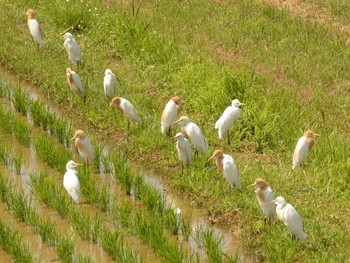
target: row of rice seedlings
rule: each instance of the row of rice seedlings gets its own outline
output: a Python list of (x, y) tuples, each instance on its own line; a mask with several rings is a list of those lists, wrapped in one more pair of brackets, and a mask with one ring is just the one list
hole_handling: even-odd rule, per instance
[(30, 175), (31, 178), (30, 183), (34, 192), (41, 201), (58, 212), (63, 217), (69, 220), (75, 230), (84, 238), (95, 242), (99, 241), (106, 252), (115, 260), (119, 262), (140, 262), (142, 261), (135, 251), (129, 248), (124, 241), (124, 235), (115, 230), (113, 233), (101, 226), (100, 220), (97, 216), (94, 218), (85, 215), (68, 199), (66, 194), (56, 186), (52, 180), (45, 174), (39, 173)]
[[(72, 262), (73, 255), (74, 251), (74, 245), (71, 239), (61, 234), (56, 227), (55, 223), (49, 220), (45, 220), (41, 218), (40, 214), (36, 211), (30, 200), (28, 201), (28, 197), (25, 196), (23, 192), (15, 190), (14, 186), (0, 173), (0, 183), (1, 201), (6, 202), (8, 208), (17, 219), (28, 224), (33, 230), (35, 232), (40, 235), (42, 242), (46, 243), (50, 246), (54, 246), (54, 247), (59, 259), (63, 262)], [(76, 260), (80, 263), (82, 261)]]
[[(7, 142), (5, 141), (0, 141), (0, 162), (1, 162), (6, 165), (12, 164), (14, 167), (17, 174), (20, 174), (23, 162), (23, 158), (22, 153), (20, 153), (16, 155), (15, 156), (11, 154), (11, 149)], [(4, 135), (1, 132), (2, 131), (0, 127), (0, 137)]]
[(14, 134), (15, 138), (22, 144), (28, 147), (30, 146), (31, 134), (31, 128), (27, 122), (19, 119), (12, 113), (3, 109), (4, 108), (0, 107), (0, 126), (5, 132), (10, 134)]
[(71, 125), (67, 124), (65, 120), (49, 110), (47, 108), (43, 103), (30, 97), (28, 93), (18, 85), (3, 82), (2, 85), (0, 83), (0, 96), (4, 97), (12, 102), (17, 111), (18, 111), (24, 115), (30, 114), (32, 120), (35, 125), (40, 127), (56, 137), (62, 143), (68, 145), (70, 136), (72, 135)]
[(57, 144), (55, 144), (50, 137), (46, 135), (42, 135), (42, 136), (37, 137), (34, 142), (34, 144), (36, 152), (40, 159), (58, 171), (62, 172), (66, 170), (65, 169), (67, 163), (70, 159), (70, 155), (69, 154), (66, 150), (64, 146)]
[(22, 242), (22, 239), (18, 232), (14, 231), (11, 225), (4, 223), (0, 218), (0, 246), (12, 256), (14, 262), (40, 262), (40, 261), (33, 257), (33, 256), (28, 246)]

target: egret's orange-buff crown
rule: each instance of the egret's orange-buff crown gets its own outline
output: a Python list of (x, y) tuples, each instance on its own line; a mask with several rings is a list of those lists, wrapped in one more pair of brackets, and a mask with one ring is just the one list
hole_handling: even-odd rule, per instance
[(26, 13), (28, 16), (28, 18), (34, 18), (35, 17), (35, 13), (33, 9), (28, 9)]
[(121, 98), (119, 97), (115, 97), (112, 99), (112, 103), (115, 104), (119, 105), (121, 102)]
[(307, 138), (313, 138), (321, 136), (320, 135), (315, 133), (311, 130), (307, 130), (304, 134), (303, 136)]
[(254, 184), (248, 185), (248, 187), (252, 187), (254, 186), (259, 187), (263, 189), (265, 189), (268, 185), (268, 184), (265, 180), (261, 178), (258, 178), (256, 179)]
[(224, 155), (223, 151), (219, 150), (215, 150), (213, 153), (213, 154), (208, 160), (208, 161), (210, 160), (219, 158), (223, 156)]
[(74, 135), (71, 139), (71, 141), (75, 140), (77, 138), (84, 139), (86, 137), (85, 133), (81, 130), (76, 130)]
[(180, 98), (179, 96), (175, 96), (170, 99), (176, 104), (185, 104)]

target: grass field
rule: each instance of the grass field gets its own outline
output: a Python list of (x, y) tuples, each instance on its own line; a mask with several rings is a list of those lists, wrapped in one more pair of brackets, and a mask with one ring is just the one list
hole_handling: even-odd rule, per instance
[[(4, 14), (1, 18), (3, 36), (0, 40), (0, 59), (3, 67), (36, 86), (40, 92), (44, 93), (88, 134), (123, 152), (134, 162), (164, 177), (167, 183), (193, 203), (206, 209), (212, 221), (238, 231), (243, 238), (246, 254), (257, 260), (271, 262), (307, 262), (346, 261), (349, 256), (343, 245), (350, 242), (349, 205), (350, 194), (347, 185), (350, 173), (349, 104), (350, 96), (349, 49), (346, 45), (347, 35), (334, 29), (331, 25), (312, 23), (259, 0), (235, 1), (80, 1), (8, 1), (0, 0)], [(242, 191), (230, 190), (222, 176), (203, 153), (191, 166), (189, 174), (181, 176), (181, 169), (173, 142), (160, 134), (160, 118), (163, 107), (174, 93), (186, 101), (183, 112), (201, 127), (208, 140), (211, 152), (218, 148), (234, 156), (240, 170), (243, 187)], [(293, 241), (280, 221), (271, 226), (265, 226), (253, 191), (245, 188), (257, 177), (267, 178), (276, 195), (281, 195), (296, 208), (303, 219), (305, 231), (309, 236), (306, 242)], [(102, 86), (103, 75), (105, 68), (111, 68), (118, 76), (117, 94), (131, 101), (137, 108), (144, 122), (140, 127), (133, 123), (129, 140), (123, 139), (128, 124), (121, 114), (107, 108)], [(68, 29), (81, 46), (83, 57), (83, 68), (78, 72), (88, 92), (86, 104), (70, 92), (65, 77), (65, 68), (71, 66), (60, 37)], [(241, 116), (232, 129), (232, 146), (218, 141), (214, 123), (234, 97), (245, 103)], [(298, 138), (309, 128), (322, 135), (308, 156), (306, 165), (291, 172), (291, 157)], [(26, 26), (25, 10), (34, 8), (46, 36), (45, 47), (38, 52)], [(326, 10), (346, 24), (348, 10), (341, 1), (306, 1)]]

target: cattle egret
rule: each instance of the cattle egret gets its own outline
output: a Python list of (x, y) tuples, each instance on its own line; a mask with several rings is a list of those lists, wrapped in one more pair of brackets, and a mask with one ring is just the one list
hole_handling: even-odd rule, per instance
[(171, 128), (172, 130), (173, 123), (176, 119), (177, 115), (182, 111), (184, 102), (181, 100), (179, 96), (175, 96), (170, 99), (170, 100), (166, 105), (163, 111), (161, 119), (161, 131), (163, 134), (167, 132), (171, 133)]
[(76, 167), (82, 164), (76, 163), (75, 162), (71, 160), (67, 163), (66, 168), (66, 172), (63, 179), (63, 184), (69, 195), (74, 201), (78, 203), (80, 195), (80, 183), (78, 178), (77, 175)]
[(228, 106), (223, 113), (220, 118), (216, 121), (215, 125), (215, 129), (218, 129), (219, 138), (221, 141), (226, 133), (227, 133), (228, 139), (228, 143), (230, 146), (230, 129), (233, 124), (239, 117), (241, 112), (240, 107), (241, 106), (245, 104), (241, 103), (240, 103), (238, 99), (233, 99), (232, 102), (231, 106)]
[(136, 121), (140, 126), (142, 123), (141, 119), (137, 111), (133, 105), (127, 100), (123, 98), (119, 97), (114, 97), (112, 100), (112, 101), (109, 106), (109, 108), (113, 106), (114, 105), (117, 109), (117, 110), (121, 112), (127, 117), (128, 121), (128, 131), (130, 128), (130, 120)]
[(188, 167), (191, 161), (191, 154), (192, 152), (190, 144), (188, 141), (181, 132), (179, 132), (172, 138), (177, 141), (176, 143), (176, 147), (178, 154), (179, 157), (182, 163), (182, 173), (183, 175), (184, 166)]
[(89, 139), (82, 130), (76, 130), (74, 135), (71, 139), (70, 141), (74, 141), (74, 143), (81, 157), (85, 163), (89, 164), (93, 162), (95, 156), (95, 152), (93, 146), (90, 141)]
[(111, 101), (112, 99), (116, 94), (116, 76), (114, 75), (110, 69), (106, 69), (103, 83), (104, 91), (105, 95), (108, 99), (108, 101)]
[(292, 238), (297, 237), (302, 240), (304, 240), (307, 238), (307, 234), (304, 232), (302, 223), (301, 218), (296, 210), (291, 204), (287, 204), (284, 198), (280, 196), (274, 200), (270, 202), (273, 203), (277, 204), (276, 209), (277, 216), (285, 225), (289, 230), (291, 232)]
[[(76, 94), (80, 96), (82, 96), (84, 95), (84, 91), (82, 83), (80, 78), (78, 74), (70, 68), (67, 68), (66, 70), (66, 74), (67, 80), (71, 90)], [(85, 101), (85, 95), (84, 97), (84, 103)]]
[(217, 160), (216, 161), (216, 164), (218, 168), (223, 174), (224, 177), (230, 185), (231, 187), (235, 186), (236, 188), (241, 189), (240, 174), (233, 158), (229, 155), (225, 154), (220, 150), (215, 150), (212, 156), (207, 160), (209, 161), (213, 159)]
[(26, 13), (28, 17), (27, 18), (27, 25), (29, 29), (31, 34), (37, 45), (38, 49), (42, 47), (43, 46), (44, 38), (42, 30), (39, 23), (35, 18), (35, 13), (33, 9), (29, 9)]
[(71, 60), (72, 63), (78, 66), (78, 71), (80, 68), (82, 57), (81, 51), (79, 46), (75, 39), (73, 37), (71, 33), (67, 32), (64, 36), (65, 41), (64, 42), (64, 47), (66, 50), (68, 54), (69, 60)]
[(315, 142), (315, 138), (320, 136), (320, 135), (315, 133), (311, 130), (307, 130), (302, 137), (298, 140), (293, 156), (293, 163), (292, 168), (293, 170), (299, 165), (303, 164), (308, 154)]
[(198, 150), (202, 150), (203, 152), (207, 154), (209, 153), (207, 141), (203, 134), (201, 130), (195, 123), (191, 122), (189, 118), (185, 116), (183, 116), (178, 120), (173, 123), (176, 124), (181, 125), (181, 129), (182, 133), (190, 139), (193, 144), (195, 148), (195, 157), (198, 157)]
[(257, 200), (260, 206), (265, 217), (264, 221), (266, 226), (266, 221), (268, 218), (269, 224), (272, 224), (275, 215), (276, 209), (276, 205), (270, 202), (274, 200), (274, 194), (270, 187), (266, 181), (260, 178), (257, 178), (254, 184), (249, 185), (248, 187), (256, 187), (255, 194), (256, 192)]

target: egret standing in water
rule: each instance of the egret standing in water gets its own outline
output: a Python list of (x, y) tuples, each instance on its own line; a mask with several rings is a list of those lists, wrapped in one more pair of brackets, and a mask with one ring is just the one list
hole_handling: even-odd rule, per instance
[(272, 224), (276, 211), (276, 205), (270, 202), (274, 200), (274, 194), (267, 182), (261, 178), (257, 178), (254, 184), (249, 185), (248, 187), (256, 187), (255, 194), (256, 192), (257, 200), (260, 206), (265, 217), (264, 220), (266, 226), (266, 221), (268, 218), (269, 224)]
[(192, 152), (190, 144), (188, 141), (181, 132), (178, 132), (173, 138), (175, 141), (176, 139), (176, 147), (178, 154), (180, 161), (181, 159), (182, 165), (182, 174), (183, 176), (184, 166), (186, 166), (188, 171), (188, 167), (191, 161), (191, 156)]
[(315, 142), (316, 137), (319, 137), (320, 135), (315, 133), (311, 130), (307, 130), (302, 137), (298, 140), (293, 156), (293, 163), (292, 168), (293, 170), (299, 165), (303, 164), (309, 152), (313, 146)]
[(116, 85), (117, 83), (116, 76), (110, 69), (106, 69), (105, 72), (105, 74), (103, 84), (105, 96), (107, 97), (108, 101), (111, 101), (116, 95)]
[(207, 141), (203, 134), (201, 130), (195, 123), (191, 122), (189, 118), (185, 116), (183, 116), (178, 120), (173, 123), (176, 124), (181, 125), (181, 130), (184, 135), (188, 137), (193, 144), (195, 148), (195, 157), (198, 157), (198, 150), (202, 150), (203, 152), (207, 154), (209, 153)]
[(140, 126), (142, 123), (141, 119), (137, 111), (133, 105), (127, 100), (123, 98), (119, 97), (114, 97), (112, 100), (111, 104), (110, 102), (109, 108), (113, 106), (114, 105), (118, 111), (122, 112), (124, 114), (128, 121), (128, 130), (130, 130), (130, 120), (136, 121)]
[(72, 63), (78, 66), (78, 71), (80, 68), (81, 63), (82, 59), (82, 56), (80, 48), (78, 44), (74, 38), (73, 37), (71, 33), (67, 32), (64, 36), (65, 41), (64, 42), (64, 47), (66, 50), (68, 54), (69, 60), (71, 60)]
[(213, 159), (216, 160), (216, 164), (218, 168), (223, 174), (224, 177), (230, 185), (231, 187), (235, 186), (236, 188), (241, 189), (240, 174), (233, 158), (229, 155), (225, 154), (220, 150), (215, 150), (212, 156), (207, 160), (209, 161)]
[(74, 143), (81, 157), (85, 163), (89, 164), (93, 163), (95, 156), (95, 151), (89, 139), (82, 130), (76, 130), (74, 136), (72, 137), (70, 141), (74, 141)]
[(179, 96), (175, 96), (170, 99), (170, 100), (166, 105), (163, 111), (161, 118), (161, 131), (163, 134), (167, 132), (171, 135), (171, 131), (173, 124), (173, 123), (176, 119), (177, 115), (182, 111), (184, 103), (180, 98)]
[(231, 106), (228, 106), (223, 113), (220, 118), (216, 121), (215, 125), (215, 129), (218, 129), (219, 138), (221, 141), (226, 133), (227, 133), (228, 139), (228, 145), (230, 145), (230, 129), (234, 122), (239, 118), (241, 111), (240, 106), (244, 105), (244, 103), (240, 103), (238, 99), (233, 99), (232, 102)]
[(35, 13), (33, 9), (29, 9), (26, 13), (28, 17), (27, 18), (27, 25), (29, 29), (31, 34), (37, 45), (38, 49), (43, 47), (44, 39), (43, 33), (39, 23), (35, 18)]
[(78, 178), (77, 175), (76, 167), (82, 164), (77, 163), (73, 162), (75, 161), (70, 160), (67, 164), (66, 167), (66, 172), (63, 179), (63, 185), (64, 187), (67, 191), (70, 197), (77, 203), (79, 202), (80, 194), (80, 183)]
[(293, 238), (297, 237), (301, 240), (305, 240), (307, 238), (307, 234), (304, 232), (302, 223), (301, 218), (295, 208), (290, 204), (286, 203), (285, 199), (280, 196), (275, 199), (275, 200), (271, 201), (271, 203), (277, 204), (276, 209), (277, 216), (285, 225), (291, 233), (292, 237)]

